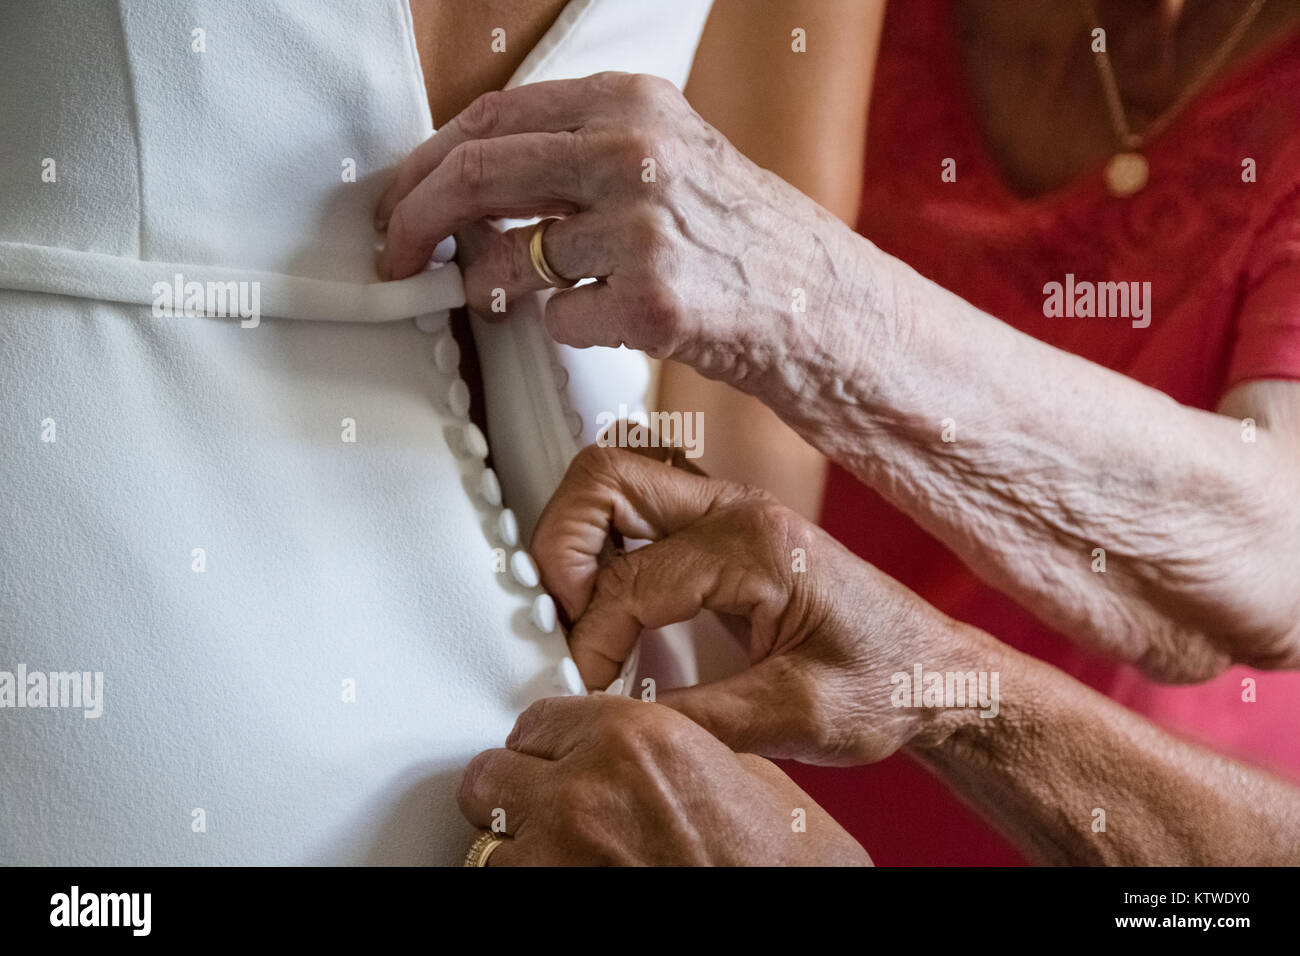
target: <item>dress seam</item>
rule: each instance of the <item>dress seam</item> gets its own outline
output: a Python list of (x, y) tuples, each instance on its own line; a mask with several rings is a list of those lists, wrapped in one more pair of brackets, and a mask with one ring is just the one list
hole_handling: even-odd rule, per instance
[(118, 0), (116, 11), (123, 52), (123, 68), (130, 108), (130, 124), (135, 150), (137, 197), (137, 243), (136, 258), (145, 259), (145, 207), (143, 178), (144, 153), (140, 127), (140, 114), (137, 96), (137, 87), (133, 62), (122, 6), (122, 0)]

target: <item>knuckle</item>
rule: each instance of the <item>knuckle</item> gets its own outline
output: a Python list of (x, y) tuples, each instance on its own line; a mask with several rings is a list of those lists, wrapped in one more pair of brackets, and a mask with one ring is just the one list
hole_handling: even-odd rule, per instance
[(676, 98), (680, 93), (671, 82), (651, 74), (635, 73), (625, 75), (624, 86), (625, 93), (636, 102), (649, 106), (659, 106)]
[[(584, 134), (581, 138), (581, 150), (575, 161), (579, 167), (588, 170), (588, 182), (606, 197), (621, 200), (645, 195), (643, 176), (647, 159), (653, 159), (658, 166), (661, 141), (649, 131), (640, 127), (637, 119), (624, 119), (617, 127)], [(657, 181), (663, 178), (656, 172)]]
[(704, 733), (688, 719), (661, 705), (637, 701), (626, 707), (601, 731), (600, 744), (602, 756), (623, 787), (636, 788), (640, 783), (661, 778), (665, 770), (679, 761), (681, 754), (700, 750), (696, 733)]
[(639, 129), (633, 129), (623, 132), (618, 138), (618, 151), (621, 162), (628, 168), (634, 172), (639, 180), (643, 162), (647, 159), (655, 156), (660, 144), (652, 134), (647, 131)]
[(684, 313), (678, 296), (672, 284), (657, 276), (650, 280), (647, 286), (641, 293), (638, 310), (644, 321), (662, 337), (673, 340), (684, 330)]
[(637, 701), (620, 700), (617, 706), (611, 708), (604, 716), (599, 729), (602, 742), (610, 753), (638, 764), (653, 762), (653, 755), (663, 747), (669, 747), (689, 736), (689, 722), (668, 708)]
[(482, 137), (491, 134), (499, 124), (501, 112), (501, 98), (505, 95), (503, 91), (489, 91), (480, 95), (461, 113), (459, 122), (463, 132), (469, 137)]
[(603, 722), (601, 728), (601, 737), (605, 747), (615, 754), (625, 756), (634, 756), (642, 753), (648, 738), (648, 727), (640, 708), (620, 708)]
[(743, 489), (742, 507), (750, 514), (752, 521), (776, 540), (784, 542), (803, 538), (803, 519), (766, 490), (746, 485)]
[(702, 731), (700, 727), (689, 719), (668, 707), (654, 704), (643, 704), (641, 709), (645, 712), (645, 721), (642, 730), (645, 739), (649, 739), (671, 752), (684, 750), (697, 741)]
[(608, 70), (591, 75), (587, 81), (594, 94), (609, 95), (615, 95), (621, 93), (624, 89), (625, 81), (630, 74), (620, 71)]
[(635, 593), (638, 575), (636, 563), (627, 555), (619, 555), (598, 572), (595, 587), (595, 592), (605, 598), (617, 601), (631, 596)]
[(652, 273), (664, 271), (662, 267), (671, 261), (676, 251), (673, 232), (663, 213), (648, 203), (639, 203), (629, 212), (626, 227), (626, 233), (638, 255), (644, 258)]
[(478, 804), (488, 797), (489, 782), (488, 777), (491, 760), (491, 752), (484, 752), (475, 756), (467, 765), (461, 780), (459, 791), (461, 805)]
[(447, 157), (450, 175), (459, 188), (471, 193), (481, 192), (487, 185), (486, 147), (481, 140), (470, 140), (457, 145)]
[(507, 738), (507, 746), (515, 745), (531, 732), (532, 728), (545, 723), (548, 699), (544, 698), (534, 702), (518, 716), (512, 729)]
[(616, 472), (618, 466), (617, 462), (626, 452), (613, 445), (594, 443), (583, 447), (574, 459), (570, 469), (570, 477), (591, 484), (604, 484), (610, 476)]
[(786, 506), (769, 491), (755, 486), (735, 483), (729, 483), (720, 496), (722, 508), (731, 513), (743, 524), (758, 531), (762, 537), (779, 545), (805, 540), (807, 524), (803, 518)]

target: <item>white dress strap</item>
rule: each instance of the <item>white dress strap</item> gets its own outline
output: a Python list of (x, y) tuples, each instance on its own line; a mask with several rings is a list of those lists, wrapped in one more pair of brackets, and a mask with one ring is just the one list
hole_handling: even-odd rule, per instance
[[(224, 287), (233, 282), (256, 284), (260, 315), (280, 318), (346, 322), (389, 322), (448, 310), (465, 304), (460, 270), (450, 262), (397, 282), (354, 283), (208, 265), (154, 262), (57, 247), (0, 241), (0, 288), (153, 306), (160, 298), (160, 283), (169, 290), (193, 282)], [(169, 299), (179, 315), (183, 304), (174, 294)], [(205, 310), (199, 314), (238, 314), (233, 311), (209, 313)]]

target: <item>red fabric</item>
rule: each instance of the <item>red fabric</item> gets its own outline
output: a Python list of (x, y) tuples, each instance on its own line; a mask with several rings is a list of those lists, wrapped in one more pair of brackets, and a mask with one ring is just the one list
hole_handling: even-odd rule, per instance
[[(1151, 182), (1127, 201), (1108, 197), (1098, 170), (1040, 198), (1018, 198), (1001, 180), (981, 135), (961, 74), (961, 61), (945, 0), (910, 0), (889, 4), (872, 106), (860, 231), (878, 245), (978, 307), (1043, 341), (1129, 375), (1189, 405), (1213, 409), (1230, 385), (1252, 378), (1300, 378), (1300, 36), (1290, 36), (1214, 81), (1147, 150)], [(1236, 757), (1300, 781), (1300, 674), (1235, 670), (1198, 687), (1165, 687), (1079, 649), (974, 577), (950, 552), (842, 470), (831, 469), (822, 523), (845, 544), (949, 614), (1057, 666), (1160, 724)], [(872, 767), (836, 770), (787, 767), (884, 865), (1007, 864), (1020, 859), (1006, 843), (908, 758), (898, 755)], [(1136, 329), (1124, 318), (1044, 318), (1044, 283), (1064, 282), (1067, 272), (1082, 280), (1152, 282), (1151, 327)], [(1257, 703), (1242, 701), (1242, 677), (1257, 680)], [(941, 182), (941, 163), (956, 159), (956, 182)], [(1242, 182), (1243, 158), (1254, 158), (1257, 182)]]

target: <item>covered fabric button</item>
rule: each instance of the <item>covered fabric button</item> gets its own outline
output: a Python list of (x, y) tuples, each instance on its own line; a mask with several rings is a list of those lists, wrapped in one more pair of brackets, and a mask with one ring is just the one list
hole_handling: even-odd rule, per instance
[(538, 569), (533, 559), (525, 550), (515, 550), (510, 557), (510, 571), (515, 580), (524, 587), (529, 588), (537, 587), (541, 581)]
[(434, 348), (434, 359), (437, 369), (442, 373), (448, 375), (455, 374), (458, 370), (460, 359), (460, 351), (459, 346), (452, 334), (448, 331), (438, 339)]
[(500, 484), (496, 474), (491, 468), (485, 468), (480, 478), (480, 492), (484, 500), (490, 505), (498, 508), (502, 502), (502, 494)]
[(571, 435), (576, 438), (582, 435), (583, 428), (583, 421), (580, 415), (575, 411), (569, 411), (566, 415), (566, 421)]
[(554, 677), (554, 685), (562, 692), (568, 695), (585, 695), (586, 689), (575, 663), (570, 657), (564, 657), (557, 666)]
[(464, 381), (458, 378), (449, 388), (447, 396), (447, 406), (454, 415), (462, 418), (467, 416), (470, 406), (471, 398), (468, 386)]
[(456, 241), (454, 236), (448, 236), (442, 240), (436, 245), (431, 258), (431, 262), (440, 264), (448, 262), (455, 258), (457, 251)]
[(506, 508), (499, 514), (497, 525), (498, 533), (505, 544), (510, 547), (514, 547), (518, 543), (519, 535), (518, 525), (516, 517), (511, 509)]
[(487, 457), (489, 450), (487, 440), (480, 428), (472, 422), (464, 426), (462, 433), (462, 445), (468, 455), (481, 460)]
[(447, 320), (447, 312), (436, 312), (415, 316), (413, 321), (418, 330), (427, 334), (439, 332), (446, 326)]
[(553, 600), (548, 593), (540, 593), (534, 600), (531, 611), (532, 621), (539, 631), (549, 634), (555, 630), (557, 623), (557, 611)]

